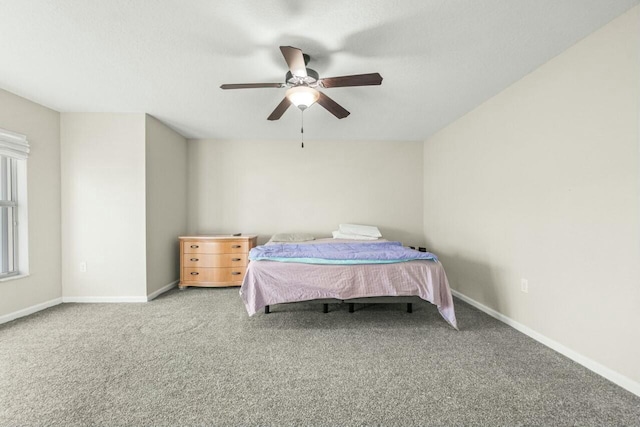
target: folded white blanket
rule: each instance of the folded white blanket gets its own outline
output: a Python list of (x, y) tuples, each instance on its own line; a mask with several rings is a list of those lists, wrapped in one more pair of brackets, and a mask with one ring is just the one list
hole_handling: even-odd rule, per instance
[(332, 234), (334, 239), (339, 239), (360, 240), (378, 240), (378, 237), (365, 236), (361, 235), (353, 234), (349, 234), (343, 233), (339, 231), (333, 231)]
[(372, 237), (377, 238), (382, 237), (382, 235), (377, 227), (373, 226), (362, 225), (352, 224), (339, 224), (339, 231), (340, 233), (356, 235)]

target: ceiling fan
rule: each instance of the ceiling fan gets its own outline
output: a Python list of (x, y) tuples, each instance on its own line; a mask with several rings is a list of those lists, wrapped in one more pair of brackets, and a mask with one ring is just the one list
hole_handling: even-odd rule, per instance
[(221, 84), (221, 89), (283, 88), (288, 88), (284, 98), (267, 119), (272, 121), (280, 119), (292, 103), (303, 111), (316, 102), (339, 119), (346, 117), (351, 113), (316, 88), (326, 88), (375, 85), (380, 85), (383, 79), (379, 73), (353, 75), (325, 78), (320, 79), (318, 73), (314, 70), (306, 67), (310, 59), (309, 55), (303, 53), (300, 49), (289, 46), (279, 46), (289, 69), (286, 74), (284, 83), (259, 83), (237, 84)]

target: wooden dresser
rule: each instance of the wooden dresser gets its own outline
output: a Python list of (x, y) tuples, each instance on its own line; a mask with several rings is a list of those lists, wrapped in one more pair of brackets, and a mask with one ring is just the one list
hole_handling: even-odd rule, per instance
[(250, 249), (256, 246), (257, 235), (243, 235), (239, 236), (225, 235), (212, 235), (208, 236), (179, 236), (180, 248), (180, 279), (179, 288), (183, 289), (188, 286), (209, 287), (241, 286), (248, 263), (248, 256)]

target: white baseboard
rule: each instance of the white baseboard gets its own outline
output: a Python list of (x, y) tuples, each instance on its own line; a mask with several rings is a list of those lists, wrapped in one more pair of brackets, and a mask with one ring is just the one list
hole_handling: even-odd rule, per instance
[(15, 312), (0, 316), (0, 324), (6, 323), (21, 317), (26, 316), (62, 303), (138, 303), (147, 302), (168, 291), (177, 286), (180, 280), (177, 280), (150, 294), (146, 297), (131, 296), (125, 297), (118, 296), (100, 297), (68, 296), (58, 298), (16, 311)]
[(62, 302), (65, 303), (140, 303), (147, 302), (147, 297), (143, 296), (114, 296), (98, 297), (86, 296), (88, 297), (80, 296), (66, 296), (62, 298)]
[(154, 299), (160, 295), (176, 287), (180, 280), (176, 280), (159, 289), (152, 293), (147, 296), (147, 301), (150, 301)]
[(633, 380), (591, 359), (557, 342), (512, 319), (484, 305), (461, 293), (452, 289), (452, 294), (456, 297), (519, 331), (574, 361), (636, 395), (640, 396), (640, 383)]
[(58, 298), (45, 302), (20, 310), (1, 316), (0, 317), (0, 324), (6, 323), (21, 317), (23, 317), (45, 309), (63, 303), (62, 298)]
[(168, 291), (175, 287), (180, 282), (177, 280), (170, 283), (158, 290), (146, 296), (110, 296), (106, 297), (82, 296), (66, 296), (62, 298), (62, 302), (67, 303), (134, 303), (147, 302), (152, 300), (163, 293)]

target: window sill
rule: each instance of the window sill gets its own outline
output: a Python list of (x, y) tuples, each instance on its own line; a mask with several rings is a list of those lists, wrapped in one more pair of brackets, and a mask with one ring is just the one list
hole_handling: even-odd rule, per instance
[(30, 276), (30, 274), (28, 273), (23, 273), (25, 274), (21, 274), (10, 276), (3, 278), (0, 279), (0, 283), (15, 280), (25, 278)]

